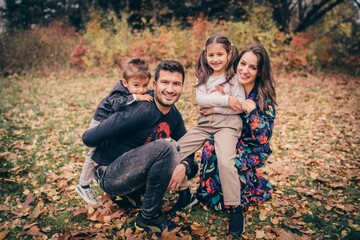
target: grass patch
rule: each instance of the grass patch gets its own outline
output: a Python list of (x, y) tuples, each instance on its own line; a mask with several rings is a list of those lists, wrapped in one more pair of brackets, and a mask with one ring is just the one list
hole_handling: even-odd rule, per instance
[[(74, 238), (82, 234), (91, 238), (100, 238), (115, 239), (124, 237), (126, 230), (132, 237), (140, 236), (133, 226), (137, 210), (125, 211), (109, 204), (106, 208), (96, 207), (90, 208), (78, 197), (74, 190), (78, 180), (87, 148), (82, 144), (81, 135), (88, 126), (98, 102), (107, 94), (117, 80), (119, 76), (113, 73), (95, 75), (86, 73), (75, 75), (65, 75), (61, 78), (54, 74), (47, 77), (15, 76), (0, 79), (0, 96), (2, 103), (0, 107), (0, 190), (0, 209), (9, 209), (0, 211), (0, 232), (9, 231), (5, 236), (9, 239), (56, 238), (57, 234), (66, 234)], [(337, 116), (357, 116), (356, 94), (341, 98), (332, 89), (347, 92), (358, 92), (360, 88), (358, 83), (349, 79), (346, 85), (336, 80), (321, 81), (317, 79), (296, 77), (289, 79), (287, 77), (279, 82), (277, 90), (280, 94), (276, 123), (276, 131), (271, 143), (274, 153), (268, 163), (263, 167), (269, 180), (274, 183), (277, 189), (272, 200), (265, 204), (253, 206), (246, 214), (247, 224), (243, 239), (255, 239), (259, 231), (264, 231), (266, 238), (277, 237), (272, 230), (279, 228), (296, 237), (307, 236), (312, 239), (358, 239), (360, 221), (358, 212), (360, 193), (358, 183), (358, 166), (354, 160), (360, 153), (356, 146), (360, 141), (357, 135), (350, 137), (344, 133), (355, 129), (355, 120), (338, 121)], [(188, 213), (178, 216), (178, 221), (189, 228), (194, 221), (207, 228), (209, 235), (217, 239), (227, 238), (228, 213), (202, 209), (198, 204)], [(187, 129), (195, 125), (198, 114), (194, 98), (193, 83), (185, 80), (185, 91), (177, 106), (183, 114)], [(19, 204), (23, 204), (29, 194), (33, 194), (34, 198), (30, 204), (31, 209), (21, 217), (11, 213)], [(28, 229), (23, 227), (28, 224), (39, 227), (40, 235), (32, 236)], [(299, 122), (299, 109), (306, 109), (308, 117)], [(168, 193), (166, 197), (167, 203), (177, 200), (177, 195)], [(100, 212), (104, 216), (118, 215), (112, 219), (96, 218)], [(318, 104), (316, 95), (322, 89), (323, 99)], [(95, 183), (93, 187), (102, 197), (103, 192)], [(38, 216), (33, 216), (37, 206), (41, 211)], [(151, 239), (151, 235), (144, 234), (143, 238)], [(306, 94), (306, 102), (299, 101)], [(333, 108), (324, 103), (333, 102)], [(192, 72), (188, 79), (195, 79)], [(193, 239), (203, 239), (199, 235)], [(310, 85), (312, 90), (306, 91)], [(323, 125), (322, 119), (328, 124)]]

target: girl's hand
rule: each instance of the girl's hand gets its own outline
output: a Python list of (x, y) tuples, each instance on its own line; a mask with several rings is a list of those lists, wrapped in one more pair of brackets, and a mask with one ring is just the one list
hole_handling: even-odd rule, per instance
[(254, 101), (250, 99), (246, 99), (245, 102), (241, 103), (242, 109), (246, 114), (247, 114), (256, 108), (256, 105)]
[(207, 116), (212, 114), (214, 113), (213, 111), (213, 107), (210, 107), (206, 108), (201, 108), (199, 109), (199, 113), (203, 116)]
[(211, 94), (213, 92), (217, 92), (221, 94), (222, 95), (226, 95), (226, 93), (224, 91), (224, 87), (221, 85), (216, 85), (214, 90), (211, 91)]
[(153, 97), (151, 95), (147, 94), (139, 95), (141, 94), (136, 94), (136, 97), (137, 101), (146, 101), (148, 102), (153, 101)]
[(242, 106), (240, 102), (234, 97), (233, 96), (229, 96), (228, 103), (229, 107), (233, 109), (234, 110), (242, 110)]

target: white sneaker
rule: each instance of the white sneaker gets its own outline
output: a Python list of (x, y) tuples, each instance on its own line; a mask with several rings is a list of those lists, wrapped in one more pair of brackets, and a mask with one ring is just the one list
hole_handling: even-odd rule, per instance
[(83, 189), (81, 185), (77, 185), (75, 189), (78, 194), (80, 195), (83, 200), (89, 204), (94, 205), (98, 204), (97, 196), (95, 192), (90, 188)]

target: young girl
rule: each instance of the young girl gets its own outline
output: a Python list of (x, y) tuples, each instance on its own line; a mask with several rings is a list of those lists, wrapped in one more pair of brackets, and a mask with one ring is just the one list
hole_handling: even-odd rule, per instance
[[(275, 106), (277, 103), (269, 56), (265, 48), (259, 44), (254, 44), (249, 46), (240, 53), (237, 59), (234, 63), (234, 69), (236, 69), (238, 81), (244, 86), (246, 97), (246, 101), (241, 105), (244, 112), (240, 115), (243, 120), (243, 126), (242, 133), (236, 146), (237, 154), (235, 161), (241, 183), (241, 206), (232, 209), (230, 213), (230, 222), (229, 233), (234, 236), (238, 236), (244, 232), (245, 226), (243, 211), (247, 209), (249, 204), (263, 202), (269, 200), (273, 191), (274, 187), (268, 180), (261, 176), (260, 167), (263, 166), (272, 152), (269, 143), (272, 136), (273, 128), (276, 115)], [(200, 185), (197, 191), (197, 199), (215, 210), (227, 209), (227, 205), (226, 200), (222, 198), (221, 190), (226, 187), (223, 182), (219, 182), (218, 173), (217, 169), (221, 167), (216, 162), (217, 154), (219, 162), (219, 155), (217, 146), (214, 147), (213, 139), (211, 138), (206, 141), (201, 158)], [(235, 223), (237, 219), (239, 224), (232, 224), (232, 218)]]
[[(178, 142), (180, 149), (180, 160), (181, 160), (193, 153), (203, 146), (204, 141), (214, 134), (219, 166), (219, 175), (223, 189), (224, 200), (226, 204), (235, 207), (240, 205), (240, 182), (234, 159), (236, 155), (235, 147), (241, 132), (242, 126), (242, 121), (240, 117), (240, 102), (245, 102), (245, 93), (243, 87), (238, 82), (233, 69), (233, 63), (238, 55), (238, 50), (225, 36), (217, 35), (209, 38), (206, 42), (205, 47), (200, 53), (196, 67), (197, 84), (196, 85), (196, 97), (201, 113), (196, 126), (188, 131)], [(182, 183), (179, 188), (178, 182), (175, 182), (177, 169), (175, 169), (172, 180), (169, 186), (170, 189), (180, 190), (179, 200), (173, 209), (178, 210), (190, 203), (190, 200), (182, 200), (183, 195), (191, 195), (184, 193), (190, 190), (181, 188), (186, 184)], [(185, 203), (184, 206), (179, 206), (181, 202)]]

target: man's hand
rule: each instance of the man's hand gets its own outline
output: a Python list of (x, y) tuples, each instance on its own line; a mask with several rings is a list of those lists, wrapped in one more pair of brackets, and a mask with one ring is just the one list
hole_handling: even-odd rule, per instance
[(136, 96), (137, 101), (146, 101), (148, 102), (153, 101), (153, 97), (151, 95), (147, 94), (139, 95), (141, 94), (135, 94)]
[(199, 113), (204, 116), (210, 115), (213, 114), (213, 107), (210, 107), (206, 108), (201, 108), (199, 109)]
[(182, 164), (178, 164), (175, 169), (172, 175), (172, 177), (168, 186), (168, 191), (178, 191), (181, 183), (185, 177), (185, 172), (186, 170), (184, 165)]

